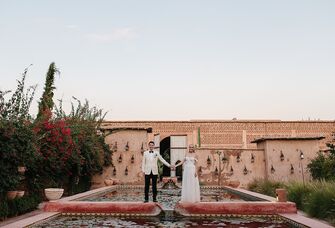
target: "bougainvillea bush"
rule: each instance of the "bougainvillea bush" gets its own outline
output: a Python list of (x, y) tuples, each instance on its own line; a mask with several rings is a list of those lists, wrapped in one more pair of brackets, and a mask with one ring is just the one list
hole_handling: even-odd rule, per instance
[(102, 172), (104, 166), (112, 165), (111, 152), (108, 145), (105, 142), (103, 134), (97, 134), (97, 130), (99, 129), (105, 115), (102, 110), (95, 107), (90, 108), (88, 101), (86, 101), (83, 105), (78, 99), (74, 98), (77, 103), (76, 105), (72, 103), (72, 111), (67, 115), (63, 110), (61, 101), (59, 106), (55, 108), (55, 117), (59, 120), (66, 120), (71, 131), (72, 140), (73, 140), (76, 152), (74, 153), (77, 159), (75, 165), (72, 166), (71, 175), (69, 181), (69, 190), (75, 193), (81, 190), (88, 190), (90, 186), (90, 182), (93, 175)]
[[(45, 187), (63, 187), (64, 182), (66, 182), (66, 178), (72, 175), (73, 166), (80, 164), (79, 152), (76, 148), (71, 135), (71, 130), (68, 124), (65, 120), (57, 120), (49, 118), (44, 118), (36, 122), (34, 127), (34, 131), (37, 136), (37, 140), (38, 150), (37, 148), (38, 160), (37, 167), (41, 180)], [(51, 113), (47, 116), (51, 117)]]
[(29, 166), (35, 164), (36, 152), (36, 139), (33, 130), (32, 119), (29, 113), (29, 109), (35, 92), (36, 86), (32, 86), (25, 90), (25, 80), (28, 68), (23, 73), (21, 80), (17, 81), (17, 87), (15, 91), (0, 91), (0, 202), (5, 196), (6, 191), (10, 190), (14, 190), (18, 187), (20, 178), (18, 171), (18, 166)]
[(35, 163), (36, 153), (35, 135), (32, 129), (32, 124), (28, 122), (24, 123), (20, 122), (13, 122), (4, 120), (0, 120), (0, 185), (0, 194), (4, 197), (5, 192), (9, 190), (14, 190), (18, 187), (20, 178), (18, 171), (18, 166), (25, 166), (29, 167)]
[(43, 94), (39, 102), (38, 113), (34, 119), (29, 112), (36, 86), (30, 87), (25, 91), (24, 85), (27, 69), (25, 71), (22, 78), (18, 83), (17, 89), (12, 93), (8, 91), (0, 91), (0, 201), (5, 198), (6, 191), (18, 188), (20, 178), (18, 171), (18, 166), (24, 166), (28, 169), (25, 173), (25, 190), (34, 194), (43, 193), (43, 189), (47, 187), (63, 187), (68, 195), (90, 189), (92, 175), (102, 172), (103, 167), (111, 164), (111, 153), (104, 141), (104, 136), (97, 133), (104, 116), (102, 110), (95, 107), (90, 108), (87, 101), (83, 105), (77, 98), (78, 105), (72, 105), (72, 110), (68, 115), (64, 112), (60, 103), (59, 107), (54, 107), (53, 97), (55, 88), (54, 83), (55, 74), (59, 72), (52, 62), (48, 70)]

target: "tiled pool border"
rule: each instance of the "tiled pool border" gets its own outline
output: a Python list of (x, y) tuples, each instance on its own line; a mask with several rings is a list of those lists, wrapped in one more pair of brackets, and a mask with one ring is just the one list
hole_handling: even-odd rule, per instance
[[(294, 226), (298, 228), (306, 228), (310, 227), (290, 220), (278, 215), (241, 215), (229, 214), (225, 215), (219, 214), (214, 214), (212, 215), (195, 215), (187, 218), (241, 218), (249, 218), (253, 219), (258, 218), (270, 218), (284, 222)], [(42, 224), (56, 218), (60, 216), (99, 216), (103, 217), (104, 216), (111, 216), (117, 218), (149, 218), (152, 216), (146, 216), (130, 214), (129, 215), (123, 214), (119, 214), (119, 215), (111, 213), (60, 213), (59, 214), (40, 221), (38, 221), (33, 224), (26, 226), (26, 228), (31, 228), (34, 226)]]
[[(209, 217), (214, 216), (227, 217), (231, 216), (244, 217), (267, 217), (276, 216), (281, 218), (287, 222), (297, 227), (310, 227), (327, 228), (331, 228), (332, 226), (318, 220), (312, 219), (305, 216), (298, 212), (299, 213), (294, 214), (290, 214), (282, 213), (275, 215), (223, 215), (213, 214), (204, 216), (200, 214), (193, 217)], [(55, 212), (43, 212), (43, 213), (21, 220), (11, 223), (2, 227), (7, 228), (13, 228), (30, 227), (37, 224), (40, 224), (54, 218), (67, 213)], [(109, 192), (113, 190), (122, 189), (143, 189), (143, 186), (139, 185), (138, 186), (120, 185), (114, 185), (100, 188), (82, 193), (67, 197), (65, 197), (55, 202), (60, 202), (77, 200), (91, 197), (96, 195), (100, 195)], [(222, 188), (240, 195), (246, 195), (251, 196), (257, 198), (261, 200), (270, 201), (275, 201), (275, 198), (252, 192), (243, 189), (233, 188), (225, 186), (220, 187), (218, 186), (205, 186), (201, 188), (208, 189), (218, 189)], [(105, 213), (104, 214), (98, 213), (92, 213), (95, 215), (104, 215), (111, 216), (111, 214)], [(125, 213), (120, 216), (127, 216)], [(131, 214), (130, 217), (135, 215)], [(43, 202), (41, 206), (43, 207)]]

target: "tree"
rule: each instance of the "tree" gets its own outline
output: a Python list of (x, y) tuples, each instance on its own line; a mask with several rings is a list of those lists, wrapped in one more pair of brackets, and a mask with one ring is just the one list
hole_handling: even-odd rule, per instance
[(327, 145), (329, 149), (324, 152), (319, 152), (318, 154), (307, 166), (310, 171), (313, 178), (318, 180), (322, 179), (329, 180), (335, 180), (335, 146), (334, 141), (332, 142), (327, 144)]
[(56, 67), (54, 62), (52, 62), (49, 66), (48, 72), (47, 72), (45, 84), (44, 91), (39, 103), (39, 109), (37, 117), (37, 119), (41, 118), (42, 116), (47, 117), (51, 117), (49, 116), (45, 116), (46, 114), (50, 115), (54, 105), (53, 98), (54, 94), (53, 92), (56, 88), (54, 85), (55, 74), (58, 73), (59, 75), (59, 71)]

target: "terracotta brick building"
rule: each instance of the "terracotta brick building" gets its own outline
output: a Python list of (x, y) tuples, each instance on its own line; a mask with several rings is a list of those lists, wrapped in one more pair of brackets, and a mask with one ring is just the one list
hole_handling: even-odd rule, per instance
[[(326, 148), (326, 143), (334, 139), (335, 121), (291, 121), (269, 120), (192, 120), (190, 121), (107, 121), (103, 123), (102, 129), (106, 135), (106, 141), (114, 152), (113, 157), (114, 166), (105, 170), (104, 174), (96, 177), (95, 182), (96, 186), (103, 185), (103, 179), (110, 177), (115, 177), (126, 183), (143, 184), (143, 177), (141, 173), (141, 167), (142, 151), (146, 149), (148, 141), (155, 140), (156, 149), (173, 164), (183, 159), (189, 144), (196, 145), (196, 153), (199, 158), (198, 170), (202, 184), (219, 184), (217, 183), (245, 186), (254, 178), (267, 178), (281, 180), (302, 180), (307, 181), (310, 177), (306, 167), (310, 159), (315, 156), (317, 152)], [(172, 171), (163, 167), (163, 176), (181, 176), (182, 170)], [(302, 160), (300, 157), (301, 153), (304, 155)]]

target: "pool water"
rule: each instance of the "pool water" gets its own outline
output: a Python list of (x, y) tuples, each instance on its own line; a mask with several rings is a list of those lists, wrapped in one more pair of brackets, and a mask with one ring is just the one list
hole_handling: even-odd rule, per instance
[[(91, 197), (83, 200), (86, 201), (129, 201), (134, 202), (143, 201), (144, 197), (144, 189), (119, 189), (117, 190), (106, 193), (103, 195)], [(228, 192), (228, 191), (221, 189), (201, 189), (201, 201), (206, 202), (217, 202), (219, 201), (224, 202), (241, 201), (245, 201), (241, 197)], [(178, 201), (180, 201), (181, 193), (181, 189), (158, 189), (158, 193), (157, 198), (158, 202), (162, 205), (163, 210), (169, 210), (173, 209)], [(150, 192), (149, 197), (152, 197), (152, 194)]]
[(218, 217), (214, 218), (197, 218), (183, 217), (176, 215), (170, 216), (163, 215), (156, 217), (130, 217), (126, 218), (122, 217), (100, 216), (87, 215), (85, 216), (60, 216), (54, 219), (38, 225), (30, 226), (35, 228), (58, 227), (56, 228), (69, 227), (132, 227), (136, 228), (145, 227), (229, 227), (233, 228), (242, 227), (249, 227), (254, 228), (258, 227), (271, 228), (287, 228), (291, 226), (277, 217), (259, 217), (237, 218)]
[[(131, 216), (94, 215), (90, 214), (82, 215), (74, 215), (64, 214), (31, 226), (35, 228), (54, 227), (60, 228), (67, 227), (132, 227), (136, 228), (145, 227), (229, 227), (233, 228), (248, 227), (254, 228), (258, 227), (273, 228), (283, 228), (294, 227), (287, 222), (283, 220), (278, 216), (254, 216), (230, 217), (225, 215), (212, 217), (186, 217), (174, 212), (175, 205), (180, 199), (181, 193), (181, 189), (158, 189), (157, 199), (164, 211), (159, 215), (151, 217)], [(80, 201), (129, 201), (134, 202), (143, 201), (144, 195), (144, 188), (117, 188), (109, 192), (94, 196), (91, 196), (85, 199), (80, 199)], [(251, 200), (248, 198), (243, 198), (224, 189), (201, 188), (201, 201), (206, 202), (223, 202), (242, 201)], [(152, 197), (151, 192), (149, 197)]]

